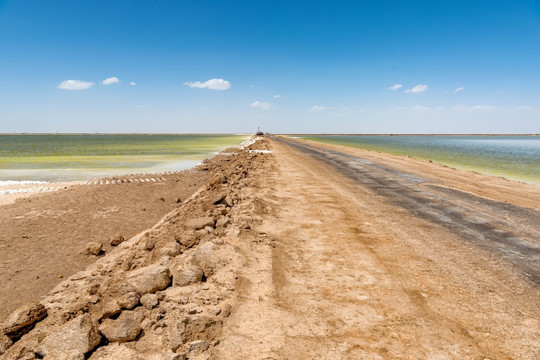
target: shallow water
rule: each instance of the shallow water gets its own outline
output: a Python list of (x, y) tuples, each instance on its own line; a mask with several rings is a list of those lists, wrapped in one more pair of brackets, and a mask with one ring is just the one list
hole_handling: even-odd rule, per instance
[(399, 135), (395, 136), (385, 135), (368, 136), (358, 135), (321, 135), (319, 136), (304, 136), (303, 138), (315, 141), (377, 151), (399, 155), (403, 155), (430, 160), (458, 168), (477, 171), (483, 173), (536, 184), (540, 184), (540, 136), (411, 136)]
[(0, 181), (62, 181), (85, 180), (94, 177), (181, 170), (192, 166), (226, 147), (239, 144), (248, 137), (244, 135), (0, 135)]

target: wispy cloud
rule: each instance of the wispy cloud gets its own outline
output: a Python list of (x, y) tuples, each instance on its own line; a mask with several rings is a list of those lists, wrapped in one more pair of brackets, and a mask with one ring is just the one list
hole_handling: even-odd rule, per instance
[(95, 85), (95, 83), (93, 82), (89, 82), (78, 80), (63, 80), (57, 87), (57, 88), (67, 90), (85, 90)]
[(390, 106), (387, 110), (393, 111), (397, 111), (402, 112), (406, 111), (411, 112), (424, 112), (433, 110), (435, 109), (422, 105), (416, 105), (411, 107), (405, 106)]
[(389, 87), (388, 90), (395, 91), (400, 89), (400, 87), (401, 89), (403, 85), (401, 84), (396, 84), (394, 85)]
[(424, 84), (419, 84), (410, 89), (405, 90), (405, 93), (412, 93), (416, 94), (425, 92), (428, 88), (428, 86)]
[(318, 105), (313, 106), (309, 111), (312, 112), (319, 112), (327, 110), (327, 107)]
[(485, 104), (478, 104), (480, 105), (475, 105), (470, 107), (470, 108), (467, 110), (472, 112), (477, 111), (488, 111), (497, 109), (493, 106)]
[(465, 88), (463, 87), (459, 87), (455, 89), (454, 92), (455, 93), (457, 93), (465, 90)]
[(223, 79), (220, 79), (214, 78), (201, 83), (202, 82), (196, 81), (198, 82), (184, 82), (183, 84), (191, 88), (205, 88), (213, 90), (226, 90), (230, 88), (231, 86), (230, 82)]
[(423, 112), (431, 110), (431, 108), (421, 105), (416, 105), (412, 107), (412, 110), (415, 111), (419, 112)]
[(516, 109), (519, 110), (532, 110), (533, 108), (532, 106), (528, 105), (523, 105), (521, 106), (517, 106)]
[(277, 99), (282, 97), (282, 95), (278, 94), (277, 94), (272, 97), (275, 99)]
[(136, 86), (136, 82), (130, 82), (129, 85), (132, 86)]
[(101, 82), (102, 85), (108, 85), (120, 83), (120, 80), (116, 77), (110, 77), (102, 81)]
[(262, 109), (263, 110), (267, 110), (271, 108), (271, 104), (267, 102), (256, 101), (252, 103), (249, 106)]

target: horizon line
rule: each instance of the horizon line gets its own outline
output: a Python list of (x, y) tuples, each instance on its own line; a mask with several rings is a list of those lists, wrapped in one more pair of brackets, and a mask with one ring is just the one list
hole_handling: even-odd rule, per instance
[[(267, 133), (273, 135), (347, 135), (370, 136), (540, 136), (540, 133)], [(250, 133), (223, 133), (201, 132), (188, 132), (184, 133), (174, 132), (169, 133), (163, 132), (124, 132), (64, 132), (38, 132), (34, 133), (30, 132), (11, 132), (9, 133), (0, 133), (0, 135), (250, 135)]]

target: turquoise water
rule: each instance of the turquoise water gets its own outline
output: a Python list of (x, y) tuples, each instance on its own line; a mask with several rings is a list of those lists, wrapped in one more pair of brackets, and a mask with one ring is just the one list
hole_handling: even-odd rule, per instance
[(193, 166), (203, 159), (210, 157), (216, 152), (226, 147), (239, 144), (248, 137), (244, 135), (0, 135), (0, 181), (61, 181), (84, 180), (94, 177), (181, 170)]
[(458, 168), (476, 171), (491, 175), (501, 176), (536, 184), (540, 184), (540, 136), (405, 136), (400, 135), (396, 136), (384, 135), (372, 136), (350, 135), (322, 135), (320, 136), (306, 136), (302, 138), (332, 144), (347, 146), (430, 160)]

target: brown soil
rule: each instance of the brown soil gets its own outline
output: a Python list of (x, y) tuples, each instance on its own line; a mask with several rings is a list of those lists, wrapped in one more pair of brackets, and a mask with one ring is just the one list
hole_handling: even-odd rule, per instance
[[(270, 178), (263, 181), (269, 212), (258, 229), (275, 241), (275, 247), (253, 246), (249, 264), (240, 271), (246, 280), (240, 292), (240, 302), (225, 326), (222, 345), (218, 349), (218, 358), (231, 359), (535, 359), (540, 356), (540, 293), (538, 285), (516, 266), (506, 259), (496, 244), (491, 248), (481, 246), (468, 235), (457, 230), (470, 224), (454, 222), (455, 231), (431, 218), (421, 216), (421, 206), (397, 201), (409, 191), (398, 183), (384, 184), (384, 180), (392, 176), (388, 170), (380, 174), (381, 183), (369, 184), (327, 161), (305, 153), (280, 141), (272, 141), (270, 149), (274, 152), (275, 162)], [(502, 202), (510, 202), (515, 205), (537, 207), (540, 202), (538, 189), (528, 185), (450, 169), (439, 165), (410, 159), (339, 148), (343, 152), (362, 158), (368, 158), (390, 170), (426, 176), (441, 186), (454, 187)], [(525, 260), (530, 258), (538, 271), (538, 237), (530, 236), (526, 239), (533, 248), (519, 254)], [(457, 206), (449, 196), (439, 201), (447, 208)], [(538, 234), (540, 224), (537, 216), (529, 230)], [(393, 199), (383, 195), (392, 187), (398, 187)], [(335, 147), (314, 145), (318, 149), (335, 150)], [(481, 229), (487, 235), (493, 233), (487, 226)], [(503, 226), (489, 219), (498, 231)], [(479, 209), (470, 208), (472, 217)]]
[[(127, 239), (153, 225), (164, 215), (178, 206), (177, 199), (188, 199), (208, 178), (208, 171), (191, 170), (163, 176), (165, 181), (157, 183), (149, 182), (123, 183), (112, 185), (76, 185), (60, 191), (36, 195), (26, 195), (14, 203), (0, 206), (0, 279), (3, 289), (0, 293), (0, 322), (4, 320), (8, 313), (24, 303), (37, 299), (48, 292), (59, 282), (96, 261), (97, 257), (80, 254), (89, 241), (98, 241), (103, 243), (105, 252), (110, 251), (109, 239), (116, 234), (121, 234)], [(123, 179), (129, 177), (118, 177), (115, 179)]]
[[(0, 353), (4, 345), (6, 359), (50, 358), (69, 347), (70, 359), (277, 359), (535, 359), (540, 358), (540, 292), (538, 259), (540, 246), (539, 189), (530, 185), (457, 170), (420, 160), (272, 137), (256, 143), (236, 156), (215, 157), (209, 165), (208, 183), (146, 232), (137, 235), (60, 284), (35, 304), (11, 316), (0, 336)], [(129, 307), (124, 299), (136, 297)]]
[(265, 150), (266, 142), (259, 141), (248, 149), (229, 155), (216, 156), (206, 164), (209, 176), (205, 184), (152, 227), (124, 242), (85, 268), (61, 282), (36, 303), (26, 304), (11, 313), (0, 329), (0, 354), (6, 359), (127, 359), (138, 360), (209, 359), (220, 342), (223, 325), (237, 301), (236, 290), (239, 278), (238, 271), (247, 261), (243, 255), (245, 247), (255, 242), (264, 243), (267, 238), (253, 229), (260, 221), (260, 214), (267, 212), (264, 203), (257, 197), (259, 180), (266, 177), (268, 155), (251, 151), (255, 145)]

